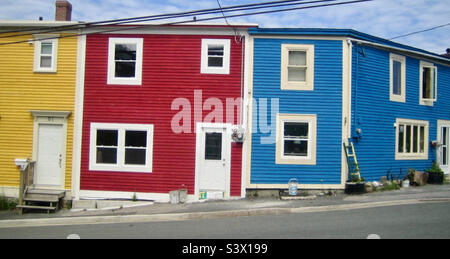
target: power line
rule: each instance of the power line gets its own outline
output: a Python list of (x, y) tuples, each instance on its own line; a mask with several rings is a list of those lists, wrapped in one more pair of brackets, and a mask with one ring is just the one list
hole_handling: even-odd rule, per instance
[[(216, 20), (220, 19), (242, 17), (246, 16), (266, 14), (272, 13), (292, 11), (297, 10), (317, 8), (350, 4), (357, 3), (373, 1), (374, 0), (355, 0), (351, 1), (348, 1), (336, 3), (332, 3), (316, 5), (297, 7), (281, 9), (264, 11), (224, 16), (223, 15), (219, 16), (199, 19), (195, 20), (198, 22)], [(119, 28), (82, 33), (75, 33), (71, 35), (66, 35), (62, 36), (52, 37), (37, 39), (32, 39), (31, 41), (41, 40), (57, 39), (73, 37), (81, 36), (100, 33), (107, 33), (123, 31), (132, 30), (140, 28), (148, 28), (158, 26), (163, 26), (174, 25), (192, 22), (192, 19), (182, 21), (167, 23), (158, 24), (142, 25), (134, 25), (124, 28)], [(23, 40), (21, 41), (10, 42), (4, 43), (0, 43), (0, 46), (5, 45), (23, 43), (30, 42), (30, 40)], [(317, 2), (326, 2), (324, 1), (314, 1)], [(103, 27), (108, 25), (104, 25)]]
[[(222, 8), (219, 3), (219, 8), (206, 9), (184, 12), (155, 15), (109, 20), (93, 22), (81, 23), (70, 25), (57, 26), (43, 32), (41, 28), (4, 31), (0, 33), (0, 34), (13, 33), (26, 32), (39, 31), (39, 33), (48, 33), (60, 31), (73, 30), (86, 27), (94, 27), (110, 25), (116, 25), (137, 22), (151, 21), (178, 18), (180, 18), (197, 15), (204, 15), (228, 12), (233, 12), (257, 9), (279, 7), (294, 5), (317, 3), (323, 2), (336, 1), (338, 0), (317, 0), (313, 1), (299, 0), (283, 0), (279, 1), (274, 1), (251, 4), (239, 5), (231, 6)], [(29, 35), (33, 33), (26, 33), (22, 34), (17, 34), (4, 36), (0, 36), (0, 38), (5, 38)]]
[(402, 35), (391, 38), (388, 40), (392, 40), (395, 39), (409, 36), (421, 33), (430, 31), (440, 28), (448, 26), (450, 26), (450, 23), (446, 23), (448, 24), (445, 24), (437, 26), (431, 28), (418, 31), (417, 31)]

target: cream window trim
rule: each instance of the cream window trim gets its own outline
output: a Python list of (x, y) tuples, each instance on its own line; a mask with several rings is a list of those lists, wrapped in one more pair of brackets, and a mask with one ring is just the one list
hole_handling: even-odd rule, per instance
[[(281, 90), (299, 90), (310, 91), (314, 90), (314, 64), (315, 50), (314, 45), (288, 44), (281, 44)], [(293, 64), (289, 62), (290, 52), (305, 52), (306, 55), (305, 60), (305, 64), (300, 65), (298, 64)], [(296, 81), (297, 80), (289, 80), (289, 69), (307, 70), (305, 72), (305, 79)]]
[[(308, 165), (316, 165), (316, 161), (317, 123), (317, 115), (305, 114), (277, 114), (277, 126), (276, 157), (276, 164)], [(308, 143), (308, 147), (307, 156), (288, 156), (284, 154), (284, 145), (285, 141), (284, 130), (284, 124), (287, 122), (308, 123), (308, 135), (307, 139)]]
[[(58, 45), (58, 39), (59, 35), (34, 35), (35, 40), (34, 43), (35, 48), (34, 49), (34, 60), (33, 71), (37, 73), (57, 73)], [(51, 53), (43, 53), (43, 45), (47, 45), (51, 44)], [(49, 66), (42, 66), (42, 59), (50, 59)]]
[[(401, 102), (406, 102), (406, 58), (403, 56), (398, 55), (390, 53), (390, 101)], [(401, 64), (400, 77), (400, 89), (401, 93), (400, 95), (396, 94), (394, 94), (394, 61), (402, 63)]]
[[(396, 128), (395, 132), (396, 136), (395, 149), (395, 160), (427, 160), (429, 151), (429, 123), (428, 121), (397, 118), (395, 126)], [(408, 126), (409, 128), (409, 137), (408, 134)], [(408, 142), (409, 144), (409, 151), (408, 148)], [(415, 133), (413, 132), (418, 131)]]
[[(419, 81), (419, 104), (422, 105), (428, 106), (432, 106), (435, 104), (433, 103), (437, 101), (437, 75), (438, 71), (436, 66), (432, 63), (421, 61), (420, 60)], [(431, 77), (433, 89), (431, 91), (433, 95), (433, 98), (429, 98), (427, 99), (423, 98), (423, 79), (424, 81), (423, 74), (423, 70), (425, 69), (427, 68), (434, 72)]]

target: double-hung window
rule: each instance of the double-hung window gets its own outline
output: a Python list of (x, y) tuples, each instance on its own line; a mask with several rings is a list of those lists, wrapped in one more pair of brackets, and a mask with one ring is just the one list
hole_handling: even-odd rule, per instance
[(428, 105), (432, 106), (434, 101), (436, 101), (437, 97), (437, 68), (431, 63), (421, 61), (420, 64), (420, 104), (424, 105)]
[(109, 41), (108, 64), (108, 84), (125, 85), (142, 85), (142, 74), (143, 38), (110, 38)]
[(428, 159), (428, 139), (429, 125), (428, 121), (424, 121), (404, 119), (397, 119), (396, 124), (396, 160), (405, 160), (424, 159)]
[(283, 44), (282, 43), (281, 64), (281, 89), (286, 90), (314, 90), (314, 45)]
[(52, 39), (53, 37), (57, 37), (57, 35), (40, 35), (36, 37), (35, 45), (34, 64), (34, 72), (44, 72), (53, 73), (57, 72), (57, 59), (58, 43), (58, 39)]
[(316, 162), (316, 127), (317, 119), (316, 115), (281, 114), (278, 114), (277, 121), (277, 133), (276, 156), (276, 160), (277, 164), (299, 164), (314, 165)]
[(90, 155), (90, 170), (95, 171), (110, 171), (133, 172), (152, 172), (153, 129), (153, 125), (129, 124), (117, 124), (91, 123), (91, 130)]
[(398, 102), (406, 102), (406, 57), (393, 54), (390, 54), (390, 100)]
[(202, 39), (201, 62), (201, 74), (230, 74), (230, 44), (231, 44), (229, 39)]

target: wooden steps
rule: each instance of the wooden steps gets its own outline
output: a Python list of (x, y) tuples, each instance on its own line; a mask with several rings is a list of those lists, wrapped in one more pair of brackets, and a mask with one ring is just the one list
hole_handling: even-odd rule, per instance
[(33, 189), (28, 189), (24, 195), (22, 204), (15, 206), (19, 209), (19, 213), (22, 214), (23, 210), (24, 209), (48, 210), (47, 211), (48, 214), (50, 211), (56, 211), (60, 207), (60, 203), (61, 199), (66, 195), (64, 190), (43, 189), (35, 188), (31, 188)]

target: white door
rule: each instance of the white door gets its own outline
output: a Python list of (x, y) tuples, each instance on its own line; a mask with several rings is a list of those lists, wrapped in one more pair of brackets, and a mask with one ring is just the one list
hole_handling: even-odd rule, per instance
[(449, 157), (450, 159), (449, 150), (449, 146), (450, 142), (449, 140), (450, 128), (450, 124), (444, 124), (439, 127), (440, 133), (439, 146), (439, 164), (441, 168), (444, 172), (445, 174), (449, 174), (450, 173), (449, 168)]
[(38, 133), (38, 138), (36, 159), (36, 163), (34, 183), (39, 186), (61, 187), (62, 183), (63, 167), (64, 162), (63, 153), (63, 144), (64, 138), (63, 129), (63, 125), (55, 124), (39, 124)]
[(230, 185), (231, 139), (231, 135), (227, 133), (227, 127), (218, 125), (214, 126), (214, 124), (209, 124), (208, 126), (204, 125), (203, 126), (199, 125), (199, 134), (197, 135), (198, 141), (197, 150), (198, 175), (198, 189), (205, 191), (218, 191), (223, 192), (226, 197), (229, 197)]

